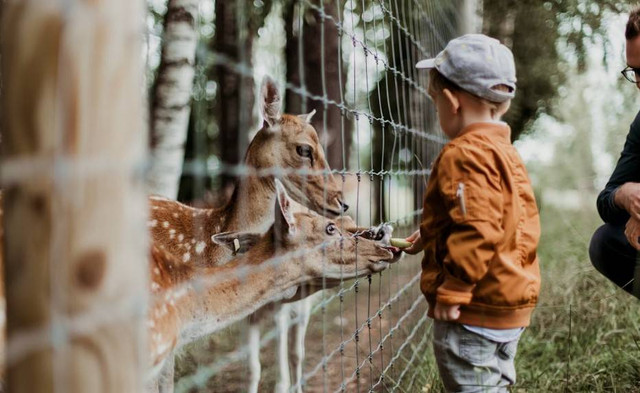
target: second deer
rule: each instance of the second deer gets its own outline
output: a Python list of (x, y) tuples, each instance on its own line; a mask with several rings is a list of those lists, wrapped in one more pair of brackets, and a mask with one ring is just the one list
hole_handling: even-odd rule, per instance
[(161, 391), (170, 391), (173, 380), (172, 354), (174, 350), (202, 336), (216, 331), (251, 314), (268, 303), (292, 297), (299, 286), (320, 279), (334, 280), (355, 278), (383, 270), (393, 258), (393, 253), (377, 242), (361, 238), (340, 230), (336, 221), (311, 213), (292, 213), (290, 202), (283, 187), (276, 180), (275, 222), (263, 236), (247, 233), (229, 233), (220, 235), (218, 241), (229, 245), (241, 243), (246, 247), (245, 253), (234, 258), (225, 265), (198, 270), (154, 246), (150, 263), (152, 274), (151, 286), (155, 301), (152, 305), (149, 320), (149, 332), (153, 365), (156, 370), (161, 370)]

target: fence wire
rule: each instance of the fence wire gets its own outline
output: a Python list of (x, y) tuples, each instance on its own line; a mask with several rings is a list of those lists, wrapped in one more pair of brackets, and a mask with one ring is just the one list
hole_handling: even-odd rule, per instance
[[(190, 189), (190, 200), (200, 199), (225, 176), (239, 181), (248, 177), (335, 176), (342, 181), (342, 192), (352, 201), (349, 213), (358, 226), (394, 225), (394, 237), (404, 237), (417, 228), (422, 211), (422, 198), (431, 163), (445, 142), (436, 122), (435, 112), (426, 91), (426, 75), (413, 67), (422, 58), (435, 56), (458, 31), (461, 20), (459, 1), (439, 0), (273, 0), (270, 12), (282, 17), (282, 9), (292, 6), (295, 35), (298, 41), (297, 63), (301, 65), (297, 82), (284, 79), (278, 67), (262, 67), (242, 45), (236, 57), (215, 49), (198, 53), (193, 93), (191, 131), (183, 176), (191, 180), (182, 186)], [(424, 354), (429, 326), (425, 302), (418, 288), (420, 265), (416, 257), (407, 257), (377, 274), (353, 280), (340, 280), (338, 287), (322, 290), (311, 307), (300, 380), (293, 380), (287, 391), (393, 391), (405, 389), (415, 377), (407, 365)], [(276, 167), (257, 169), (239, 162), (231, 163), (218, 160), (221, 150), (237, 150), (239, 158), (244, 156), (248, 142), (249, 130), (211, 130), (211, 104), (221, 96), (209, 73), (218, 66), (228, 75), (254, 80), (260, 72), (277, 76), (286, 93), (300, 102), (301, 113), (319, 104), (321, 120), (315, 124), (326, 153), (335, 153), (331, 169), (320, 171)], [(247, 360), (252, 348), (245, 341), (246, 320), (194, 344), (178, 363), (176, 391), (246, 391)], [(15, 363), (34, 353), (98, 330), (102, 326), (146, 311), (139, 298), (69, 318), (59, 318), (40, 328), (14, 335), (7, 348), (7, 364)], [(3, 161), (2, 184), (6, 187), (29, 178), (45, 178), (54, 172), (56, 181), (63, 185), (67, 175), (89, 177), (99, 172), (131, 169), (132, 162), (117, 162), (101, 157), (82, 161), (60, 157), (54, 161), (32, 159)], [(202, 291), (233, 279), (244, 281), (250, 273), (269, 272), (290, 258), (303, 256), (339, 246), (339, 242), (330, 241), (263, 261), (259, 267), (243, 267), (228, 273), (186, 281), (174, 292), (190, 286)], [(278, 372), (274, 345), (284, 329), (290, 334), (305, 318), (296, 314), (283, 325), (274, 326), (270, 317), (261, 322), (262, 377), (259, 391), (272, 391)], [(258, 35), (248, 17), (254, 8), (264, 7), (264, 1), (235, 1), (235, 22), (240, 42)], [(318, 61), (309, 66), (308, 56), (318, 57), (304, 45), (305, 30), (313, 27), (320, 35), (310, 37), (320, 42)], [(222, 132), (239, 134), (237, 146), (210, 146)], [(251, 109), (236, 112), (237, 124), (255, 124)], [(253, 108), (253, 94), (244, 93), (239, 96), (240, 108)], [(153, 32), (146, 36), (148, 63), (153, 56), (150, 43), (158, 40)], [(204, 24), (221, 25), (216, 14), (210, 21), (197, 20), (201, 32)], [(328, 64), (338, 62), (337, 75), (328, 76)], [(253, 87), (240, 83), (237, 89), (249, 92)], [(340, 115), (337, 122), (329, 119), (334, 112)], [(140, 177), (145, 169), (136, 163)], [(64, 380), (57, 390), (65, 392)], [(337, 84), (338, 94), (331, 93)]]
[[(436, 55), (449, 40), (458, 34), (462, 20), (459, 1), (417, 0), (352, 0), (348, 1), (292, 0), (276, 4), (270, 11), (292, 25), (297, 40), (297, 59), (286, 59), (286, 67), (298, 66), (297, 80), (279, 79), (287, 96), (284, 102), (298, 101), (301, 114), (320, 107), (315, 126), (331, 162), (331, 150), (339, 150), (329, 170), (321, 171), (275, 167), (257, 169), (240, 162), (210, 161), (202, 147), (185, 162), (183, 174), (205, 184), (215, 184), (220, 175), (240, 180), (248, 177), (337, 176), (351, 205), (349, 213), (359, 226), (390, 224), (395, 227), (394, 237), (404, 237), (417, 228), (422, 211), (422, 197), (430, 171), (428, 167), (446, 141), (438, 127), (434, 109), (426, 91), (426, 72), (414, 69), (418, 60)], [(342, 280), (337, 288), (324, 290), (314, 298), (306, 339), (301, 380), (293, 379), (288, 391), (409, 391), (417, 375), (407, 366), (417, 357), (424, 357), (430, 323), (426, 317), (426, 304), (418, 288), (420, 264), (416, 256), (406, 258), (375, 275), (353, 280)], [(244, 321), (209, 339), (211, 350), (204, 354), (197, 348), (191, 349), (193, 362), (185, 362), (176, 385), (176, 391), (243, 391), (247, 389), (248, 359), (251, 349), (245, 338), (247, 325)], [(301, 315), (292, 315), (284, 326), (266, 318), (260, 324), (262, 331), (260, 343), (262, 370), (260, 391), (272, 391), (279, 378), (277, 344), (284, 328), (290, 335), (305, 318)], [(232, 74), (257, 79), (260, 72), (273, 75), (283, 72), (277, 67), (261, 67), (260, 58), (241, 57), (215, 50), (198, 57), (198, 80), (202, 86), (207, 83), (206, 70), (217, 66)], [(206, 112), (212, 97), (195, 94), (193, 110)], [(311, 34), (319, 44), (310, 49), (304, 45)], [(250, 110), (237, 114), (246, 118), (239, 123), (251, 123)], [(195, 135), (207, 135), (206, 124), (201, 124)], [(251, 31), (246, 20), (237, 20), (238, 27)], [(286, 9), (292, 9), (294, 17), (285, 19)], [(328, 69), (337, 61), (337, 74)], [(276, 258), (266, 262), (265, 266), (279, 263)], [(310, 68), (308, 58), (318, 60)], [(330, 116), (339, 113), (339, 122)], [(202, 192), (202, 185), (194, 193)], [(320, 53), (309, 53), (316, 48)]]
[[(418, 60), (436, 55), (459, 32), (463, 19), (459, 0), (257, 0), (250, 2), (237, 0), (232, 18), (238, 30), (238, 43), (262, 36), (296, 38), (297, 44), (287, 47), (287, 42), (270, 43), (252, 53), (240, 44), (239, 54), (231, 55), (209, 44), (221, 22), (214, 13), (197, 21), (201, 39), (196, 66), (187, 159), (183, 169), (183, 189), (189, 191), (189, 200), (203, 200), (210, 189), (224, 195), (221, 179), (276, 178), (333, 176), (341, 180), (342, 191), (352, 205), (349, 214), (360, 228), (386, 223), (395, 227), (394, 237), (404, 237), (419, 227), (426, 182), (431, 172), (429, 166), (446, 141), (438, 127), (435, 111), (428, 97), (426, 72), (414, 69)], [(272, 391), (280, 377), (277, 341), (293, 332), (308, 319), (301, 379), (292, 378), (288, 387), (280, 391), (335, 392), (421, 391), (425, 373), (414, 365), (426, 363), (431, 324), (426, 315), (426, 304), (419, 289), (420, 268), (419, 257), (407, 257), (382, 272), (352, 280), (341, 279), (337, 287), (324, 286), (307, 310), (309, 317), (301, 313), (289, 315), (285, 324), (273, 324), (279, 306), (266, 310), (266, 316), (259, 320), (262, 370), (259, 391)], [(239, 126), (255, 123), (253, 88), (244, 81), (237, 86), (241, 111), (234, 113), (239, 128), (230, 130), (217, 129), (213, 103), (221, 98), (220, 81), (210, 74), (213, 68), (223, 69), (223, 74), (258, 81), (264, 73), (276, 77), (282, 87), (302, 113), (318, 108), (320, 121), (314, 123), (332, 167), (326, 170), (313, 170), (282, 167), (255, 168), (242, 162), (252, 132)], [(235, 392), (248, 390), (248, 361), (253, 349), (246, 339), (249, 323), (246, 319), (192, 344), (177, 362), (176, 392)], [(6, 365), (20, 362), (37, 352), (62, 347), (76, 338), (100, 331), (101, 327), (146, 314), (145, 299), (132, 298), (70, 316), (55, 307), (65, 302), (52, 298), (53, 319), (40, 327), (12, 334), (5, 350)], [(130, 171), (133, 166), (141, 177), (145, 169), (139, 162), (115, 161), (103, 155), (80, 161), (68, 156), (43, 159), (35, 157), (3, 159), (1, 177), (3, 189), (27, 180), (52, 180), (59, 187), (71, 178), (88, 177), (107, 171)], [(251, 273), (269, 274), (293, 257), (315, 257), (332, 248), (341, 249), (343, 238), (303, 248), (221, 274), (197, 277), (172, 289), (177, 292), (189, 287), (204, 291), (235, 279), (243, 283)], [(567, 348), (561, 363), (564, 382), (559, 389), (570, 389), (574, 305), (569, 303), (557, 306), (537, 306), (543, 312), (556, 309), (567, 318)], [(271, 27), (256, 29), (250, 15), (256, 9), (264, 9), (268, 2)], [(239, 134), (235, 146), (224, 145), (219, 138), (222, 133)], [(153, 55), (150, 43), (159, 39), (156, 31), (146, 36), (148, 63)], [(285, 67), (299, 66), (297, 79), (286, 79)], [(291, 37), (278, 30), (276, 20), (291, 24)], [(238, 151), (236, 163), (221, 159), (225, 150)], [(58, 379), (55, 391), (66, 391), (69, 380)], [(288, 59), (284, 49), (297, 49), (295, 59)], [(610, 297), (592, 299), (592, 304), (605, 304)], [(60, 291), (60, 284), (52, 280), (51, 287)], [(337, 74), (328, 69), (337, 63)], [(585, 250), (589, 239), (582, 239)], [(293, 10), (289, 19), (285, 10)]]

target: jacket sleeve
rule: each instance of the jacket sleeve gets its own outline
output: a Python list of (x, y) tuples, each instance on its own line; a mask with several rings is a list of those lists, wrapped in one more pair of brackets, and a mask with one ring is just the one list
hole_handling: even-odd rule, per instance
[(640, 112), (632, 124), (622, 152), (614, 171), (604, 189), (599, 195), (597, 199), (597, 205), (598, 211), (603, 221), (615, 225), (623, 225), (630, 217), (626, 210), (617, 206), (614, 201), (615, 191), (622, 185), (628, 182), (640, 182)]
[(447, 241), (447, 254), (444, 260), (444, 281), (437, 291), (437, 301), (448, 305), (467, 304), (471, 302), (473, 290), (477, 282), (486, 275), (490, 261), (494, 258), (496, 246), (503, 237), (504, 232), (502, 227), (503, 203), (502, 185), (500, 172), (496, 168), (496, 163), (493, 153), (472, 148), (458, 148), (445, 152), (439, 165), (439, 189), (445, 201), (453, 226)]

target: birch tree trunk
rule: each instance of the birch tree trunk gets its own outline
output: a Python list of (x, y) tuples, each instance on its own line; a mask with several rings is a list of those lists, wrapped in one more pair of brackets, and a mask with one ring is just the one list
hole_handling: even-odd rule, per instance
[(184, 151), (189, 119), (191, 94), (193, 85), (195, 57), (197, 43), (196, 18), (198, 10), (198, 0), (169, 0), (164, 22), (164, 31), (161, 52), (161, 60), (152, 95), (151, 120), (151, 146), (152, 160), (148, 178), (149, 192), (175, 199), (178, 193), (178, 189), (184, 158)]
[(6, 384), (10, 392), (142, 392), (147, 363), (144, 330), (147, 283), (145, 205), (141, 169), (146, 141), (142, 118), (142, 62), (143, 2), (127, 0), (97, 0), (70, 3), (64, 0), (3, 2), (1, 33), (2, 45), (2, 177), (4, 192), (5, 264), (7, 313)]

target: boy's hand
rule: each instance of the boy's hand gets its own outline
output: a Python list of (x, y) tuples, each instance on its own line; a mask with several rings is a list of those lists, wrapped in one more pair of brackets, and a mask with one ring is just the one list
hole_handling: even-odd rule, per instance
[(458, 319), (460, 315), (460, 311), (459, 309), (460, 305), (445, 305), (437, 301), (434, 311), (434, 315), (435, 319), (445, 321), (454, 321)]
[(424, 245), (421, 236), (419, 228), (418, 230), (408, 237), (405, 240), (412, 243), (412, 246), (411, 246), (402, 250), (408, 254), (414, 255), (424, 250)]

